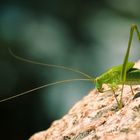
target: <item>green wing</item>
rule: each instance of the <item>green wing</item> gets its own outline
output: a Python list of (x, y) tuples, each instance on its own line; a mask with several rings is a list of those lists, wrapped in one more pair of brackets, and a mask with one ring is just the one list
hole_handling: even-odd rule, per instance
[[(126, 73), (127, 73), (127, 71), (129, 71), (131, 68), (133, 68), (134, 64), (136, 64), (134, 62), (129, 62), (126, 64), (125, 69), (126, 69)], [(122, 69), (123, 69), (123, 65), (114, 66), (114, 67), (112, 67), (112, 71), (116, 71), (119, 72), (119, 73), (122, 72)], [(121, 76), (123, 76), (121, 75)], [(122, 77), (121, 78), (122, 78)]]
[(136, 85), (140, 84), (140, 69), (134, 68), (132, 68), (127, 72), (125, 84), (130, 85)]

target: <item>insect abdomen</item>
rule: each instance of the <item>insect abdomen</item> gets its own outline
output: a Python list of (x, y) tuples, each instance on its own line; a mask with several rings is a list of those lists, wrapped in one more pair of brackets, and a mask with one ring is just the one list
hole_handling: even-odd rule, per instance
[(135, 68), (131, 68), (133, 69), (129, 69), (131, 70), (127, 72), (126, 80), (125, 84), (130, 85), (136, 85), (140, 84), (140, 70)]

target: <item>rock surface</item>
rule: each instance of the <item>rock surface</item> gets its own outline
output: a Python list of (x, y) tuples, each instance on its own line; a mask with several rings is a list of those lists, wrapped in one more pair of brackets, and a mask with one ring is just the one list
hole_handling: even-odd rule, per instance
[[(92, 91), (80, 101), (74, 105), (74, 107), (62, 118), (60, 120), (54, 121), (50, 128), (48, 130), (37, 133), (32, 136), (29, 140), (113, 140), (140, 140), (140, 89), (140, 85), (136, 86), (133, 86), (133, 92), (134, 90), (136, 96), (132, 95), (131, 90), (129, 86), (125, 86), (124, 88), (123, 97), (123, 102), (124, 106), (122, 109), (118, 110), (116, 101), (113, 95), (112, 91), (109, 90), (103, 93), (98, 93), (95, 89)], [(116, 91), (116, 95), (119, 97), (121, 90), (121, 85)], [(140, 62), (139, 62), (134, 66), (140, 68)]]

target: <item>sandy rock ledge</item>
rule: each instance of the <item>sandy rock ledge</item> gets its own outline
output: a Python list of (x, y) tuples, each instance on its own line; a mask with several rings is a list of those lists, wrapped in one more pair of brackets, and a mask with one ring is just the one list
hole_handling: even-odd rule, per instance
[[(132, 86), (135, 93), (135, 96), (132, 95), (131, 90), (129, 86), (125, 86), (123, 95), (123, 99), (124, 107), (120, 110), (117, 109), (117, 104), (112, 92), (111, 91), (107, 91), (103, 93), (99, 93), (95, 90), (92, 91), (80, 101), (74, 105), (74, 107), (63, 117), (59, 120), (53, 122), (50, 128), (44, 131), (35, 134), (28, 140), (113, 140), (140, 140), (140, 85), (136, 86)], [(119, 96), (121, 87), (117, 90), (115, 94)], [(140, 62), (138, 62), (135, 67), (139, 67), (140, 69)]]

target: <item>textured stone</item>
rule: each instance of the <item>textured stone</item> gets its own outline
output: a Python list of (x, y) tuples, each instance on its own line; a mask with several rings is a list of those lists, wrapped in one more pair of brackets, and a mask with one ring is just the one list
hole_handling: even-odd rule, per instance
[[(129, 86), (124, 86), (123, 101), (124, 106), (122, 109), (118, 110), (116, 101), (113, 95), (112, 91), (108, 90), (106, 92), (102, 93), (98, 93), (95, 89), (92, 91), (80, 101), (76, 103), (68, 113), (63, 117), (59, 120), (53, 122), (50, 128), (45, 131), (43, 131), (33, 135), (29, 140), (113, 140), (139, 140), (140, 138), (140, 99), (138, 95), (140, 91), (140, 85), (136, 85), (138, 86), (133, 86), (133, 89), (135, 93), (136, 94), (134, 99)], [(116, 91), (116, 95), (120, 95), (121, 90), (121, 86), (119, 86), (119, 87)], [(135, 67), (140, 67), (140, 62), (138, 62)], [(105, 89), (107, 88), (105, 84)]]

